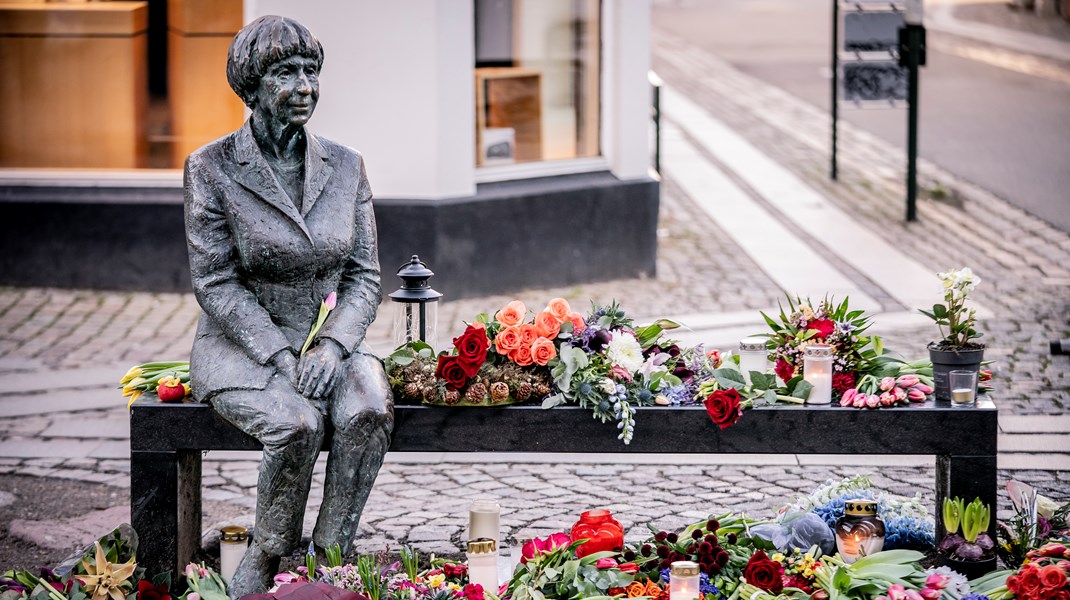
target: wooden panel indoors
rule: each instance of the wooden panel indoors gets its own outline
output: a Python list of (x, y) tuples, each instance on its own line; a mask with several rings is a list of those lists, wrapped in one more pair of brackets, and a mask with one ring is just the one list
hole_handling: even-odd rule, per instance
[(515, 157), (516, 162), (541, 160), (543, 156), (542, 149), (541, 76), (537, 69), (509, 67), (476, 68), (477, 165), (483, 166), (483, 131), (488, 128), (512, 128), (515, 132)]
[(168, 82), (173, 141), (172, 162), (174, 167), (180, 167), (189, 153), (203, 145), (240, 127), (244, 119), (244, 105), (229, 87), (225, 72), (228, 46), (242, 24), (242, 0), (168, 0)]
[(9, 86), (0, 119), (0, 167), (134, 168), (143, 165), (146, 143), (144, 124), (147, 101), (147, 2), (108, 2), (68, 4), (52, 3), (0, 3), (0, 70)]

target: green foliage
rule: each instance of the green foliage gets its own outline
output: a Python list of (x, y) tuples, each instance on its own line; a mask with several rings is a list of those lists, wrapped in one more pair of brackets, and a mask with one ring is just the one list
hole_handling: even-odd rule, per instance
[(565, 547), (560, 547), (536, 557), (517, 567), (508, 585), (507, 596), (511, 596), (513, 600), (544, 600), (552, 598), (580, 598), (598, 600), (610, 600), (605, 591), (612, 587), (625, 587), (633, 581), (633, 576), (618, 569), (598, 569), (595, 565), (599, 559), (614, 556), (614, 552), (599, 552), (580, 558), (575, 557), (575, 550), (583, 541), (576, 541)]
[(386, 586), (381, 574), (377, 560), (374, 556), (365, 555), (361, 555), (357, 557), (355, 564), (366, 594), (371, 600), (381, 600)]
[(942, 510), (943, 522), (945, 529), (948, 534), (953, 534), (958, 533), (964, 510), (964, 502), (962, 498), (957, 497), (953, 499), (949, 498), (944, 499)]
[(419, 553), (410, 546), (404, 546), (400, 552), (400, 556), (403, 568), (410, 581), (416, 581), (419, 570)]

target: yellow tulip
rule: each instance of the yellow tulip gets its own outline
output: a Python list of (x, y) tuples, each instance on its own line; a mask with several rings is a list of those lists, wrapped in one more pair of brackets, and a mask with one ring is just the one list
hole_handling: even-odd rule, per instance
[(130, 398), (128, 402), (127, 407), (129, 409), (142, 393), (142, 390), (135, 390), (130, 396)]
[(123, 377), (120, 382), (121, 386), (126, 384), (136, 377), (140, 376), (144, 372), (142, 368), (138, 366), (135, 366), (130, 369)]

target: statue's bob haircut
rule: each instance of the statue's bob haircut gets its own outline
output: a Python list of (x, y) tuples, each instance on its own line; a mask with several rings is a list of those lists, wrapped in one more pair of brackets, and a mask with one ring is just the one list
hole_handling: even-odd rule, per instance
[(247, 106), (253, 108), (254, 96), (261, 79), (272, 63), (297, 55), (316, 60), (318, 69), (322, 67), (324, 53), (322, 45), (312, 33), (297, 21), (284, 17), (268, 15), (254, 20), (239, 31), (229, 47), (226, 72), (229, 85)]

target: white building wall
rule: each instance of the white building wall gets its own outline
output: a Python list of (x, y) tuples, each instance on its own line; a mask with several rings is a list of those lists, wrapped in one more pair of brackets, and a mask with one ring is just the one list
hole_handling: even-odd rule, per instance
[[(313, 131), (362, 151), (366, 159), (374, 192), (377, 197), (445, 199), (475, 194), (474, 25), (473, 0), (244, 0), (246, 23), (266, 14), (279, 14), (303, 22), (325, 46), (325, 63), (321, 78), (321, 100), (310, 126)], [(603, 0), (602, 145), (605, 163), (621, 180), (645, 177), (649, 172), (650, 85), (647, 78), (650, 62), (650, 0)], [(568, 172), (567, 161), (553, 161), (543, 172), (538, 165), (526, 165), (517, 175), (528, 177)], [(577, 164), (590, 165), (593, 161), (580, 159)]]
[(325, 49), (325, 62), (321, 77), (321, 98), (310, 127), (313, 131), (358, 150), (365, 156), (373, 191), (377, 197), (440, 198), (474, 195), (475, 128), (473, 67), (474, 63), (473, 5), (471, 0), (245, 0), (245, 22), (273, 13), (303, 22), (321, 41)]

